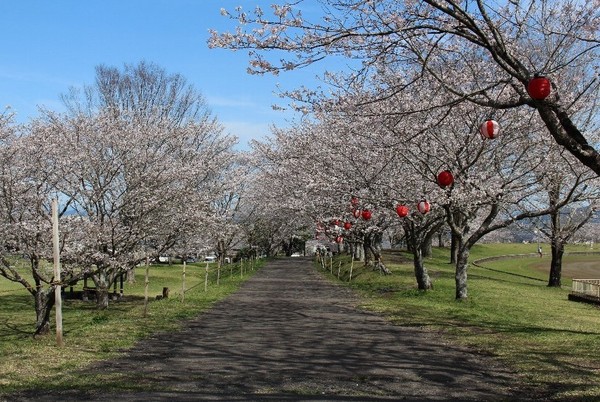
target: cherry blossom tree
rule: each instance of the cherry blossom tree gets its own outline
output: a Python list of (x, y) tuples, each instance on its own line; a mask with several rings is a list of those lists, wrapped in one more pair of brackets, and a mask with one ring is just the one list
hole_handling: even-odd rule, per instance
[(95, 84), (84, 86), (82, 90), (71, 88), (67, 94), (62, 95), (62, 99), (70, 115), (86, 114), (91, 115), (100, 109), (111, 115), (116, 119), (124, 119), (145, 126), (156, 124), (171, 126), (180, 126), (192, 121), (198, 122), (210, 118), (214, 119), (207, 111), (206, 102), (200, 93), (180, 74), (169, 74), (161, 67), (153, 63), (142, 61), (136, 65), (126, 64), (121, 68), (103, 65), (96, 66), (96, 77)]
[[(414, 85), (426, 85), (421, 79), (423, 73), (434, 78), (448, 93), (447, 104), (466, 101), (494, 109), (512, 109), (527, 106), (534, 108), (555, 141), (596, 173), (600, 175), (600, 156), (595, 140), (588, 137), (581, 127), (580, 111), (597, 102), (600, 82), (597, 78), (599, 0), (585, 2), (534, 0), (493, 3), (481, 1), (430, 0), (403, 2), (389, 1), (321, 0), (323, 14), (320, 21), (309, 21), (300, 10), (304, 2), (281, 2), (272, 6), (271, 14), (260, 8), (247, 12), (240, 6), (233, 13), (222, 9), (222, 14), (239, 22), (235, 33), (213, 31), (209, 46), (233, 49), (250, 49), (250, 73), (276, 73), (312, 64), (326, 57), (339, 56), (352, 60), (353, 73), (335, 76), (335, 84), (348, 87), (385, 70), (392, 70), (405, 77), (395, 85), (380, 88), (379, 99), (385, 99)], [(552, 92), (544, 99), (532, 98), (526, 88), (536, 72), (546, 74), (552, 83)], [(294, 99), (309, 100), (311, 91), (292, 93)], [(578, 81), (562, 82), (564, 76), (578, 76)], [(463, 72), (460, 77), (447, 73), (452, 70)], [(272, 58), (268, 52), (281, 51)]]
[[(223, 182), (228, 180), (237, 157), (232, 149), (236, 139), (223, 133), (223, 128), (209, 111), (201, 96), (178, 75), (169, 75), (157, 66), (142, 63), (136, 67), (127, 66), (123, 72), (105, 67), (99, 67), (97, 87), (86, 87), (82, 95), (72, 91), (65, 99), (68, 111), (64, 115), (46, 110), (41, 117), (24, 126), (14, 126), (10, 114), (0, 115), (0, 222), (3, 226), (0, 275), (23, 285), (35, 298), (36, 334), (47, 334), (55, 287), (72, 285), (85, 278), (91, 278), (96, 285), (99, 308), (108, 306), (108, 290), (115, 280), (142, 261), (183, 243), (196, 245), (217, 236), (218, 229), (207, 234), (207, 228), (218, 228), (214, 205), (223, 193)], [(49, 202), (57, 197), (61, 205), (61, 283), (56, 282), (46, 261), (52, 257)], [(31, 276), (14, 267), (15, 252), (25, 256), (31, 265)]]
[(169, 75), (155, 65), (141, 63), (137, 66), (126, 66), (124, 71), (101, 66), (97, 70), (96, 87), (86, 87), (82, 95), (74, 91), (64, 98), (68, 112), (62, 115), (48, 111), (32, 125), (30, 137), (39, 143), (46, 165), (42, 171), (48, 172), (55, 191), (69, 205), (70, 213), (79, 217), (80, 236), (72, 254), (63, 253), (63, 257), (85, 268), (96, 285), (99, 307), (105, 308), (108, 302), (108, 288), (119, 276), (149, 256), (157, 255), (175, 245), (183, 236), (198, 230), (212, 212), (209, 207), (214, 198), (222, 168), (231, 163), (226, 155), (236, 140), (223, 134), (223, 129), (211, 114), (199, 93), (179, 75)]
[(227, 255), (233, 248), (242, 244), (243, 238), (243, 231), (242, 227), (243, 223), (245, 206), (247, 199), (249, 182), (253, 171), (253, 166), (249, 156), (245, 153), (236, 153), (231, 155), (230, 160), (230, 165), (222, 171), (219, 183), (219, 194), (214, 197), (210, 207), (213, 212), (214, 220), (210, 233), (213, 234), (213, 239), (210, 243), (215, 251), (218, 259), (222, 265), (225, 263), (225, 259)]
[[(242, 228), (247, 246), (264, 255), (271, 256), (282, 250), (288, 249), (292, 239), (296, 236), (303, 237), (306, 233), (308, 227), (314, 225), (314, 221), (310, 218), (302, 204), (303, 200), (309, 197), (300, 190), (299, 178), (302, 171), (291, 172), (291, 176), (286, 177), (283, 166), (278, 168), (279, 156), (274, 143), (269, 145), (256, 143), (253, 147), (261, 149), (253, 152), (249, 160), (253, 168), (252, 174), (248, 177), (245, 186), (245, 199), (240, 208), (238, 217), (239, 223)], [(282, 136), (281, 140), (286, 140), (286, 136)]]
[[(467, 269), (470, 248), (485, 235), (520, 220), (550, 213), (554, 207), (533, 202), (544, 189), (541, 178), (547, 147), (542, 147), (539, 134), (541, 126), (532, 110), (522, 109), (491, 111), (472, 103), (457, 103), (445, 109), (438, 107), (446, 98), (445, 88), (438, 86), (439, 90), (432, 93), (418, 89), (410, 93), (405, 91), (387, 99), (371, 102), (378, 95), (376, 90), (349, 95), (345, 90), (343, 96), (322, 99), (314, 108), (318, 123), (306, 122), (295, 130), (278, 132), (270, 146), (262, 145), (269, 182), (297, 183), (302, 194), (284, 185), (285, 190), (275, 196), (280, 200), (293, 196), (294, 210), (301, 210), (326, 223), (342, 211), (350, 194), (360, 194), (362, 208), (385, 211), (372, 220), (375, 227), (389, 225), (393, 200), (405, 202), (419, 199), (427, 194), (438, 213), (424, 218), (417, 214), (404, 225), (412, 243), (415, 256), (415, 273), (420, 288), (427, 289), (431, 284), (422, 262), (424, 240), (439, 228), (442, 209), (456, 240), (456, 299), (467, 299)], [(492, 112), (499, 121), (503, 131), (499, 139), (483, 140), (478, 130)], [(437, 173), (448, 168), (455, 174), (456, 184), (442, 190), (436, 182)], [(557, 203), (562, 207), (573, 201), (573, 197), (564, 197)], [(360, 97), (364, 102), (358, 109), (354, 99)], [(426, 105), (417, 113), (417, 103)]]
[[(549, 274), (548, 287), (561, 287), (562, 265), (565, 244), (569, 242), (593, 217), (600, 204), (600, 189), (598, 176), (586, 169), (574, 161), (572, 156), (552, 143), (545, 145), (548, 147), (543, 162), (538, 170), (544, 190), (535, 201), (550, 207), (549, 219), (537, 218), (534, 222), (536, 229), (550, 240), (551, 252), (551, 260)], [(566, 199), (571, 200), (567, 204), (563, 203)]]
[[(9, 125), (10, 121), (4, 115), (0, 119), (0, 133), (2, 133), (0, 147), (0, 219), (1, 229), (0, 275), (9, 280), (20, 284), (33, 296), (36, 318), (34, 335), (48, 335), (50, 328), (50, 315), (54, 302), (54, 294), (56, 286), (69, 286), (90, 273), (78, 266), (73, 266), (67, 261), (62, 261), (61, 283), (56, 282), (52, 265), (52, 246), (50, 212), (51, 199), (58, 197), (55, 184), (48, 166), (48, 155), (40, 151), (43, 147), (43, 143), (28, 135), (29, 127)], [(70, 247), (69, 240), (77, 234), (77, 222), (63, 217), (62, 226), (61, 250), (65, 252)], [(25, 260), (29, 266), (28, 272), (19, 268)], [(69, 200), (65, 200), (60, 215), (64, 215)]]
[[(597, 27), (598, 19), (597, 4), (574, 4), (570, 2), (513, 2), (491, 5), (478, 2), (430, 1), (400, 3), (395, 2), (321, 1), (325, 11), (322, 22), (310, 22), (299, 12), (302, 2), (274, 5), (272, 17), (259, 8), (247, 13), (239, 7), (233, 15), (224, 10), (223, 14), (238, 20), (239, 26), (235, 34), (214, 32), (209, 45), (234, 49), (251, 49), (250, 71), (255, 73), (278, 72), (311, 64), (325, 57), (339, 55), (356, 61), (353, 74), (328, 74), (328, 83), (345, 95), (333, 97), (306, 89), (287, 94), (292, 100), (306, 102), (321, 122), (329, 112), (337, 122), (323, 125), (335, 135), (310, 127), (322, 137), (311, 159), (320, 171), (331, 172), (333, 163), (344, 167), (327, 188), (349, 183), (355, 184), (335, 191), (338, 195), (364, 189), (376, 200), (393, 199), (390, 183), (373, 180), (381, 173), (380, 164), (403, 166), (395, 159), (420, 160), (431, 170), (421, 168), (409, 170), (432, 182), (440, 167), (452, 167), (460, 185), (433, 193), (435, 203), (444, 206), (457, 251), (457, 299), (467, 298), (466, 277), (469, 249), (483, 236), (521, 219), (546, 214), (573, 201), (571, 197), (563, 198), (551, 208), (531, 201), (542, 190), (539, 177), (533, 173), (541, 163), (543, 148), (536, 145), (531, 134), (539, 131), (539, 121), (559, 144), (596, 173), (600, 173), (600, 163), (594, 131), (586, 131), (586, 121), (597, 102), (599, 85), (594, 68), (598, 50)], [(501, 117), (503, 128), (509, 134), (487, 148), (474, 140), (479, 125), (487, 119)], [(530, 95), (527, 87), (534, 74), (540, 72), (547, 74), (553, 84), (550, 96), (543, 99)], [(350, 161), (342, 162), (335, 151), (358, 139), (363, 147), (352, 148)], [(282, 51), (283, 58), (269, 58), (268, 51)], [(355, 165), (366, 173), (343, 174), (353, 171), (346, 165)], [(401, 143), (411, 145), (407, 151), (398, 149)], [(319, 172), (309, 168), (313, 177)]]
[[(270, 195), (289, 210), (289, 216), (304, 215), (320, 225), (320, 231), (331, 241), (341, 235), (345, 243), (351, 245), (353, 254), (359, 249), (366, 263), (372, 263), (376, 269), (389, 273), (382, 261), (381, 246), (384, 231), (398, 219), (394, 210), (395, 202), (407, 197), (406, 193), (401, 193), (398, 189), (406, 186), (410, 179), (401, 173), (404, 168), (400, 163), (405, 161), (398, 154), (398, 141), (390, 130), (386, 131), (376, 118), (338, 113), (329, 110), (319, 116), (319, 123), (306, 122), (291, 130), (276, 130), (275, 139), (266, 144), (255, 144), (263, 159), (264, 181), (282, 185), (269, 190)], [(345, 231), (340, 228), (345, 221), (351, 225), (351, 229)], [(366, 210), (371, 211), (371, 217), (366, 220), (361, 213)], [(423, 187), (419, 196), (410, 195), (416, 200), (423, 196)], [(430, 283), (427, 276), (422, 283)], [(340, 224), (330, 225), (339, 220)], [(415, 251), (421, 252), (420, 245)], [(356, 202), (350, 203), (355, 196)], [(438, 214), (437, 221), (443, 216)]]
[(96, 285), (99, 307), (104, 308), (108, 305), (108, 289), (117, 278), (149, 256), (158, 255), (176, 244), (184, 234), (200, 230), (205, 215), (210, 215), (210, 204), (220, 167), (220, 154), (234, 143), (222, 135), (218, 126), (207, 125), (203, 122), (190, 122), (178, 127), (157, 124), (150, 126), (133, 125), (126, 121), (114, 119), (113, 115), (101, 113), (95, 116), (61, 116), (49, 113), (37, 128), (36, 135), (43, 136), (47, 142), (45, 153), (52, 156), (58, 191), (71, 201), (71, 207), (76, 214), (86, 219), (90, 227), (74, 258), (83, 266), (94, 266), (99, 268), (91, 277)]

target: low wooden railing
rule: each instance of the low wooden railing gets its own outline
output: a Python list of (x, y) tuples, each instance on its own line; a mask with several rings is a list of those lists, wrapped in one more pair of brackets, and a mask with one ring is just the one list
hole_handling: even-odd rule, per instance
[(572, 293), (581, 294), (592, 296), (600, 299), (600, 279), (572, 279)]

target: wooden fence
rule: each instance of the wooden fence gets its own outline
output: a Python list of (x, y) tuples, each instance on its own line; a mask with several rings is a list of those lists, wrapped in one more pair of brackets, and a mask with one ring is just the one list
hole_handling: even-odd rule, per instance
[(572, 293), (590, 296), (600, 299), (600, 279), (572, 279)]

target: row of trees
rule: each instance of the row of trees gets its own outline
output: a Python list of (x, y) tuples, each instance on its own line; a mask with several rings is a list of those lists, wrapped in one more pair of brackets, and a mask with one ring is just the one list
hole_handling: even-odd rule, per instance
[[(209, 45), (233, 49), (250, 49), (250, 72), (274, 73), (310, 65), (326, 57), (347, 57), (352, 72), (324, 75), (331, 92), (302, 88), (287, 94), (307, 117), (290, 129), (277, 131), (272, 141), (254, 144), (264, 182), (274, 183), (263, 202), (273, 216), (279, 213), (306, 226), (338, 219), (354, 223), (352, 230), (344, 232), (337, 226), (326, 229), (332, 237), (344, 233), (346, 243), (361, 245), (374, 255), (375, 265), (384, 272), (377, 250), (384, 231), (398, 227), (404, 231), (414, 254), (416, 280), (422, 290), (432, 286), (422, 259), (425, 247), (438, 229), (446, 225), (452, 233), (452, 258), (456, 265), (456, 299), (467, 298), (467, 268), (470, 248), (485, 236), (519, 221), (551, 216), (546, 231), (552, 246), (551, 286), (560, 286), (560, 266), (565, 242), (592, 217), (598, 204), (600, 164), (597, 110), (600, 86), (598, 78), (598, 5), (566, 1), (512, 1), (499, 4), (480, 1), (426, 0), (421, 2), (321, 0), (323, 18), (309, 22), (301, 12), (303, 1), (273, 5), (271, 14), (261, 9), (221, 12), (239, 23), (235, 33), (213, 33)], [(537, 100), (528, 95), (527, 86), (536, 73), (546, 73), (553, 87), (549, 97)], [(501, 133), (497, 140), (483, 140), (478, 133), (480, 125), (491, 118), (499, 122)], [(370, 221), (352, 220), (349, 201), (355, 195), (363, 207), (375, 211)], [(437, 186), (436, 175), (447, 168), (454, 174), (455, 184), (444, 189)], [(430, 214), (414, 213), (415, 204), (425, 197), (434, 205)], [(410, 216), (399, 220), (392, 209), (400, 202), (414, 209)]]
[[(69, 286), (85, 278), (93, 280), (98, 296), (98, 307), (107, 308), (109, 300), (109, 289), (120, 276), (132, 272), (139, 263), (168, 252), (183, 256), (210, 250), (219, 251), (221, 259), (235, 243), (239, 229), (231, 229), (235, 222), (232, 218), (243, 195), (242, 182), (248, 171), (243, 155), (233, 149), (236, 139), (226, 134), (197, 91), (179, 75), (170, 75), (156, 65), (141, 63), (120, 70), (103, 66), (97, 68), (96, 83), (79, 92), (72, 91), (64, 97), (67, 112), (61, 114), (43, 109), (40, 117), (25, 125), (15, 125), (9, 113), (0, 117), (0, 170), (0, 210), (2, 257), (0, 275), (23, 285), (34, 297), (37, 317), (36, 334), (43, 334), (49, 331), (49, 315), (54, 302), (53, 293), (56, 286)], [(57, 198), (60, 204), (61, 248), (62, 268), (61, 283), (57, 283), (45, 262), (52, 257), (51, 241), (50, 202)], [(15, 268), (14, 255), (25, 257), (30, 262), (31, 276)]]
[[(247, 14), (240, 6), (234, 13), (222, 12), (240, 23), (234, 34), (213, 32), (209, 46), (251, 50), (250, 72), (278, 72), (306, 66), (330, 56), (347, 58), (351, 72), (325, 74), (328, 91), (304, 88), (285, 94), (306, 117), (287, 128), (274, 128), (271, 140), (253, 143), (253, 152), (246, 154), (234, 151), (235, 138), (225, 133), (198, 92), (183, 79), (147, 62), (122, 69), (98, 66), (94, 85), (64, 95), (65, 114), (42, 109), (40, 117), (25, 125), (15, 125), (8, 113), (0, 116), (0, 213), (2, 256), (0, 276), (20, 283), (36, 298), (37, 333), (46, 333), (54, 288), (91, 277), (99, 293), (99, 307), (107, 307), (110, 284), (142, 261), (169, 251), (184, 256), (208, 247), (221, 257), (243, 237), (250, 252), (273, 253), (278, 247), (291, 251), (298, 241), (312, 236), (316, 228), (331, 239), (341, 235), (352, 253), (386, 273), (380, 250), (384, 233), (401, 233), (413, 254), (417, 287), (426, 290), (433, 285), (422, 260), (434, 235), (444, 228), (452, 233), (452, 260), (456, 265), (456, 299), (467, 299), (467, 271), (470, 248), (483, 238), (518, 222), (546, 217), (537, 224), (552, 243), (551, 287), (560, 285), (560, 265), (564, 244), (591, 218), (598, 204), (600, 167), (598, 118), (598, 7), (594, 2), (518, 0), (495, 4), (481, 1), (427, 0), (416, 2), (339, 0), (321, 0), (323, 19), (308, 22), (300, 11), (302, 0), (273, 6), (271, 15), (257, 7)], [(63, 272), (58, 284), (42, 263), (51, 255), (49, 207), (52, 198), (60, 200)], [(545, 99), (533, 99), (526, 90), (529, 80), (542, 71), (552, 80), (552, 93)], [(491, 141), (480, 138), (479, 125), (491, 118), (499, 123), (501, 136)], [(11, 257), (18, 253), (30, 260), (32, 281), (15, 268)], [(448, 169), (454, 174), (455, 184), (442, 188), (435, 182), (438, 172)], [(424, 199), (432, 203), (428, 214), (416, 212), (416, 203)], [(401, 219), (393, 209), (400, 203), (409, 206), (410, 214)], [(373, 211), (369, 220), (353, 216), (356, 209)], [(349, 230), (329, 223), (335, 220), (352, 224)]]

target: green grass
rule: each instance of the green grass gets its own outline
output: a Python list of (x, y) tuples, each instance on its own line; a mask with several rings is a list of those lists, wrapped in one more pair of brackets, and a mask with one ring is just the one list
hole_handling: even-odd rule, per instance
[[(434, 249), (434, 257), (426, 259), (425, 264), (434, 282), (434, 290), (426, 292), (416, 291), (411, 255), (399, 252), (386, 253), (384, 260), (394, 274), (385, 277), (355, 262), (352, 282), (348, 283), (349, 256), (338, 256), (333, 262), (333, 276), (326, 270), (332, 280), (337, 280), (338, 263), (342, 263), (339, 281), (363, 294), (365, 307), (385, 314), (397, 324), (423, 327), (448, 341), (470, 346), (483, 353), (492, 355), (510, 367), (521, 380), (535, 389), (544, 400), (600, 400), (600, 308), (567, 300), (571, 277), (579, 277), (581, 265), (598, 260), (598, 277), (600, 277), (600, 255), (568, 255), (564, 257), (563, 289), (547, 288), (549, 257), (535, 257), (537, 244), (485, 245), (473, 247), (471, 261), (491, 256), (531, 253), (535, 256), (483, 261), (469, 267), (469, 300), (462, 302), (454, 301), (454, 268), (449, 263), (448, 249)], [(204, 293), (204, 265), (188, 265), (186, 280), (187, 288), (185, 302), (181, 303), (181, 266), (152, 266), (150, 272), (150, 305), (148, 317), (143, 317), (143, 269), (137, 269), (137, 283), (125, 287), (125, 300), (111, 303), (108, 310), (96, 311), (94, 303), (68, 299), (64, 304), (65, 348), (57, 348), (54, 335), (35, 340), (31, 337), (34, 327), (33, 298), (19, 286), (0, 278), (0, 394), (33, 388), (76, 389), (93, 388), (130, 389), (135, 386), (122, 378), (97, 377), (80, 371), (94, 361), (108, 359), (152, 333), (177, 329), (183, 319), (190, 318), (236, 289), (242, 281), (238, 265), (229, 278), (229, 266), (224, 267), (220, 286), (216, 286), (212, 270), (208, 291)], [(169, 300), (153, 301), (166, 285), (171, 291)], [(585, 246), (568, 246), (567, 251), (590, 251)], [(544, 252), (549, 253), (549, 246), (544, 244)]]
[[(154, 333), (178, 329), (183, 320), (193, 318), (217, 301), (238, 289), (239, 285), (253, 274), (246, 262), (242, 278), (238, 264), (225, 265), (221, 272), (220, 285), (216, 285), (216, 264), (210, 264), (207, 292), (204, 286), (206, 264), (188, 264), (186, 271), (186, 284), (185, 301), (181, 301), (182, 281), (182, 265), (154, 265), (150, 267), (149, 288), (149, 307), (147, 316), (143, 316), (144, 292), (144, 267), (136, 268), (136, 283), (125, 285), (124, 298), (118, 301), (111, 301), (108, 309), (102, 311), (96, 310), (94, 301), (64, 300), (63, 310), (64, 348), (57, 347), (55, 335), (33, 339), (35, 316), (32, 297), (24, 289), (0, 277), (0, 394), (42, 387), (46, 389), (125, 388), (133, 385), (119, 382), (119, 377), (109, 381), (104, 376), (100, 382), (94, 375), (79, 375), (77, 371), (95, 361), (109, 359), (118, 354), (120, 350), (133, 346), (135, 342)], [(163, 287), (170, 287), (169, 299), (156, 300), (156, 296), (162, 294)], [(259, 260), (254, 269), (259, 269), (264, 262)], [(54, 328), (55, 317), (51, 317), (51, 323)]]
[[(328, 268), (325, 273), (337, 281), (337, 266), (342, 261), (340, 280), (364, 296), (364, 307), (383, 313), (399, 325), (418, 326), (441, 335), (449, 341), (467, 345), (483, 353), (495, 356), (512, 369), (524, 383), (529, 385), (546, 400), (561, 400), (600, 399), (600, 307), (567, 301), (572, 277), (579, 277), (577, 267), (583, 262), (597, 261), (597, 277), (600, 278), (600, 255), (564, 256), (563, 288), (547, 288), (550, 258), (524, 257), (481, 262), (481, 267), (469, 265), (469, 299), (461, 302), (455, 301), (454, 267), (448, 263), (450, 254), (447, 249), (435, 249), (433, 258), (426, 259), (425, 264), (434, 283), (434, 289), (427, 292), (417, 291), (411, 256), (405, 253), (386, 253), (384, 259), (393, 274), (385, 277), (355, 261), (353, 281), (348, 284), (349, 256), (338, 256), (333, 260), (334, 272), (332, 277)], [(473, 247), (471, 260), (495, 255), (535, 253), (537, 245), (486, 245)], [(566, 251), (590, 251), (582, 246), (570, 246)], [(549, 252), (549, 246), (545, 245), (545, 253)]]

